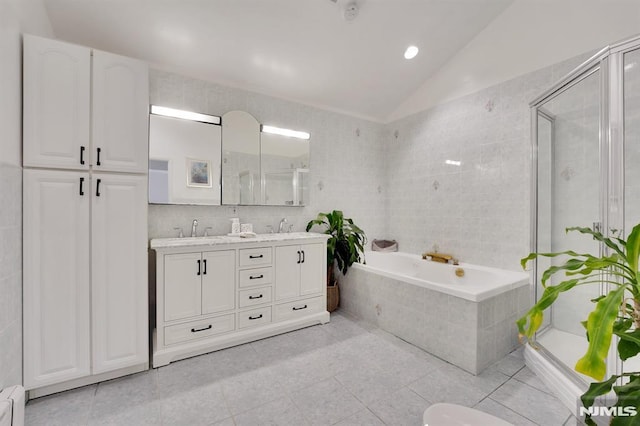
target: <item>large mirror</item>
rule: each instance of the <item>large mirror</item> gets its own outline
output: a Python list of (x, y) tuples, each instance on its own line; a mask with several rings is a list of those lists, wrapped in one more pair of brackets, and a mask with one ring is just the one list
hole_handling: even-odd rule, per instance
[(190, 113), (183, 111), (153, 106), (150, 118), (149, 141), (149, 204), (176, 204), (221, 205), (220, 167), (221, 161), (221, 129), (219, 125), (219, 117)]
[(154, 204), (245, 205), (303, 206), (309, 204), (309, 133), (262, 125), (249, 113), (242, 111), (231, 111), (220, 117), (161, 107), (153, 105), (151, 109), (149, 139), (149, 203)]
[(234, 205), (261, 205), (260, 162), (260, 123), (250, 114), (243, 111), (230, 111), (222, 116), (222, 130), (223, 134), (222, 149), (222, 203)]
[(289, 136), (268, 132), (263, 129), (261, 136), (261, 176), (263, 204), (268, 205), (303, 206), (308, 204), (309, 194), (308, 180), (309, 172), (309, 142), (308, 137)]

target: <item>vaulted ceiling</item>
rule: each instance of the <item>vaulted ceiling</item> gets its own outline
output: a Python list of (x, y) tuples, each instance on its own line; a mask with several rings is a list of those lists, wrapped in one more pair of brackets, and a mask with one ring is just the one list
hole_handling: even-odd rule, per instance
[[(193, 77), (241, 88), (382, 122), (431, 76), (511, 4), (513, 0), (355, 0), (177, 0), (44, 0), (56, 38), (146, 60), (153, 66)], [(344, 18), (344, 11), (351, 2), (358, 6), (358, 16), (350, 22)], [(409, 44), (420, 47), (419, 55), (411, 60), (404, 59), (403, 54)]]

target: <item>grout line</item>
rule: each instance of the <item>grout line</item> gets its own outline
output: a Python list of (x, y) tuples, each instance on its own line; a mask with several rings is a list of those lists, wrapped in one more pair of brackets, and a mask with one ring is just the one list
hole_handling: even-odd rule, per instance
[(486, 397), (488, 398), (495, 403), (503, 407), (507, 410), (512, 412), (521, 417), (522, 417), (531, 422), (534, 424), (538, 424), (538, 423), (521, 413), (515, 411), (509, 407), (496, 400), (492, 398)]

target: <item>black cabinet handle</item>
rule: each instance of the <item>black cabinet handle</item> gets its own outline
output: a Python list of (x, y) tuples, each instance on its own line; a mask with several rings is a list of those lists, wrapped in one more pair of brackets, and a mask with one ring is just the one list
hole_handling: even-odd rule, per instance
[(302, 255), (302, 259), (301, 263), (304, 263), (305, 261), (305, 251), (303, 250), (301, 251)]
[(83, 165), (85, 164), (84, 158), (84, 154), (85, 148), (84, 146), (80, 146), (80, 164)]
[(197, 259), (198, 269), (197, 275), (200, 276), (201, 274), (201, 262), (202, 261), (198, 260)]
[(84, 177), (80, 177), (79, 188), (79, 195), (82, 196), (84, 195), (83, 186), (84, 181), (85, 179)]
[(262, 273), (261, 275), (255, 276), (250, 276), (249, 279), (251, 280), (255, 279), (259, 279), (264, 278), (264, 276)]
[(208, 330), (212, 328), (212, 326), (211, 324), (206, 327), (198, 329), (192, 328), (191, 331), (193, 333), (204, 331)]
[(252, 300), (259, 299), (263, 297), (263, 294), (261, 294), (257, 296), (251, 296), (250, 294), (249, 299)]
[(261, 318), (264, 316), (261, 314), (255, 317), (251, 316), (250, 315), (248, 319), (251, 320), (256, 320)]
[(207, 273), (207, 261), (205, 258), (203, 261), (203, 275), (206, 275)]
[(249, 259), (257, 259), (265, 257), (261, 254), (260, 255), (254, 256), (255, 255), (251, 255), (250, 254)]
[(100, 188), (101, 179), (97, 179), (96, 186), (96, 196), (99, 197), (100, 195), (100, 191), (99, 186)]
[(305, 303), (305, 305), (301, 307), (293, 307), (292, 310), (294, 310), (294, 311), (306, 309), (308, 307)]
[(301, 251), (297, 251), (298, 257), (297, 264), (300, 264), (301, 262)]
[(98, 147), (97, 150), (97, 154), (96, 165), (99, 166), (101, 165), (100, 158), (101, 150), (102, 149)]

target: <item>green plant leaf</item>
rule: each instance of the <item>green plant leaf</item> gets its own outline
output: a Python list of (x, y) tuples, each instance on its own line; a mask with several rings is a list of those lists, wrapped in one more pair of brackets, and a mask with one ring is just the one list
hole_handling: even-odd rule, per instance
[(594, 403), (596, 398), (600, 396), (604, 395), (610, 392), (614, 384), (620, 376), (612, 375), (609, 379), (599, 382), (592, 382), (589, 387), (587, 391), (580, 397), (584, 407), (591, 407)]
[[(558, 297), (560, 293), (567, 291), (574, 287), (579, 283), (580, 279), (574, 279), (565, 281), (555, 286), (546, 287), (543, 294), (535, 305), (521, 318), (516, 322), (521, 336), (526, 336), (530, 341), (542, 323), (543, 317), (543, 311), (551, 305)], [(529, 321), (529, 327), (526, 329), (527, 318)]]
[(564, 255), (580, 257), (586, 257), (591, 255), (577, 253), (573, 251), (569, 250), (569, 251), (558, 252), (554, 253), (531, 253), (526, 257), (521, 259), (521, 265), (523, 269), (526, 269), (526, 264), (530, 261), (542, 256), (543, 257), (547, 257), (551, 258), (560, 256)]
[(637, 224), (632, 230), (627, 239), (626, 248), (626, 254), (627, 262), (630, 268), (634, 272), (637, 280), (638, 264), (638, 259), (640, 255), (640, 224)]
[[(630, 332), (621, 331), (620, 328), (622, 327), (616, 327), (614, 324), (614, 332), (620, 339), (617, 347), (620, 358), (624, 361), (628, 359), (637, 355), (640, 351), (640, 329), (637, 329)], [(618, 321), (616, 324), (620, 323)]]
[(602, 233), (594, 231), (590, 228), (582, 227), (570, 227), (566, 228), (566, 232), (578, 231), (583, 234), (587, 234), (592, 236), (596, 240), (604, 243), (608, 247), (612, 249), (616, 252), (623, 257), (625, 257), (624, 250), (620, 248), (617, 244), (612, 241), (611, 239), (604, 237)]
[[(639, 414), (640, 412), (640, 376), (631, 374), (633, 375), (629, 375), (629, 382), (620, 386), (613, 386), (613, 389), (617, 396), (617, 400), (615, 406), (621, 409), (628, 407), (634, 407)], [(615, 416), (612, 420), (611, 425), (640, 425), (640, 415), (634, 416)]]
[(575, 370), (581, 373), (589, 376), (597, 380), (602, 380), (606, 372), (606, 364), (605, 360), (610, 346), (614, 323), (616, 320), (620, 306), (623, 302), (623, 297), (626, 286), (621, 286), (610, 292), (602, 299), (597, 303), (595, 309), (589, 314), (587, 322), (587, 330), (589, 337), (589, 343), (587, 351), (583, 357), (579, 359), (575, 366)]

